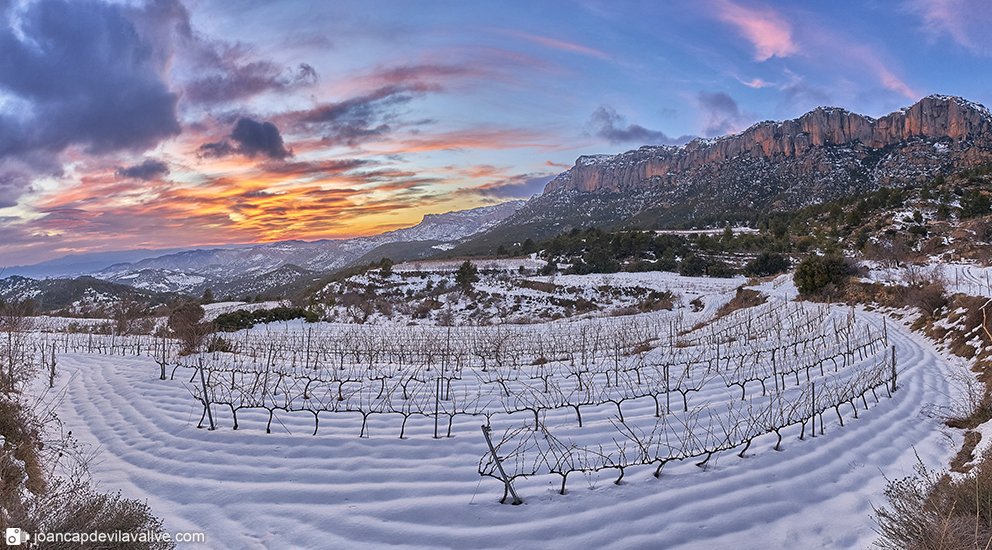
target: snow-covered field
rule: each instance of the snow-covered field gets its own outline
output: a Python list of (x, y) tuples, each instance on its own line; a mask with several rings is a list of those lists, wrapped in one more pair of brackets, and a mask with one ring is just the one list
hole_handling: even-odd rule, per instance
[[(961, 442), (923, 411), (952, 404), (954, 390), (948, 380), (955, 366), (936, 354), (925, 340), (889, 320), (887, 332), (899, 358), (899, 390), (864, 409), (853, 419), (850, 408), (842, 408), (845, 424), (842, 428), (832, 410), (823, 415), (825, 435), (799, 440), (799, 426), (784, 428), (781, 451), (775, 451), (775, 433), (758, 437), (741, 460), (737, 449), (714, 456), (705, 469), (694, 466), (695, 460), (669, 463), (656, 479), (653, 466), (631, 467), (617, 486), (615, 471), (570, 476), (566, 494), (559, 495), (560, 477), (544, 475), (516, 479), (514, 486), (526, 503), (520, 506), (501, 505), (502, 483), (478, 473), (479, 460), (488, 452), (478, 416), (456, 415), (451, 438), (434, 439), (431, 419), (412, 417), (406, 426), (406, 439), (398, 439), (401, 418), (381, 414), (370, 417), (368, 438), (359, 438), (361, 414), (322, 414), (317, 436), (312, 414), (276, 412), (272, 433), (266, 434), (267, 410), (240, 410), (240, 429), (234, 432), (230, 414), (217, 408), (218, 430), (196, 429), (203, 407), (192, 397), (188, 371), (180, 369), (175, 380), (159, 381), (157, 364), (149, 358), (78, 354), (60, 355), (60, 378), (66, 395), (58, 411), (75, 438), (101, 452), (91, 471), (103, 490), (121, 490), (125, 497), (146, 499), (170, 531), (204, 531), (210, 548), (866, 548), (873, 540), (871, 504), (882, 505), (885, 480), (910, 475), (918, 456), (930, 467), (943, 467)], [(607, 413), (583, 412), (590, 441), (616, 434)], [(654, 404), (642, 399), (623, 403), (625, 417), (653, 416)], [(492, 416), (494, 434), (519, 414)], [(858, 316), (880, 330), (882, 319), (876, 313), (858, 312)], [(765, 283), (768, 291), (789, 294), (788, 285)]]

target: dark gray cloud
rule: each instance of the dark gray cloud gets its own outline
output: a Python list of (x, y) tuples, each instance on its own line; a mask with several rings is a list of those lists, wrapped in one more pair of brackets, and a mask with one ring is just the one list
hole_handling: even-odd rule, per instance
[(547, 183), (556, 177), (556, 174), (543, 174), (539, 175), (529, 174), (516, 176), (494, 183), (466, 189), (465, 192), (486, 197), (508, 199), (518, 198), (525, 199), (542, 192)]
[(168, 165), (164, 162), (153, 159), (148, 159), (140, 164), (128, 167), (120, 167), (116, 170), (116, 174), (125, 178), (132, 178), (146, 180), (152, 180), (169, 173)]
[(674, 138), (667, 136), (664, 132), (651, 130), (636, 124), (626, 124), (627, 120), (608, 105), (602, 105), (592, 114), (588, 123), (592, 135), (607, 140), (612, 144), (629, 143), (660, 145), (669, 145), (686, 143), (696, 136), (685, 135)]
[(115, 151), (142, 152), (181, 132), (176, 110), (179, 96), (170, 89), (165, 79), (171, 48), (163, 39), (186, 16), (175, 0), (154, 0), (138, 7), (95, 1), (41, 0), (16, 6), (0, 1), (0, 90), (12, 100), (14, 107), (0, 114), (0, 177), (3, 181), (0, 202), (16, 201), (34, 175), (60, 173), (60, 153), (70, 146), (81, 147), (88, 153), (98, 154)]
[(703, 133), (708, 137), (718, 136), (736, 132), (743, 128), (749, 116), (741, 112), (736, 101), (724, 92), (709, 93), (702, 91), (696, 97), (706, 117), (706, 126)]
[(281, 160), (293, 154), (286, 149), (280, 133), (276, 125), (271, 122), (259, 122), (247, 117), (243, 117), (238, 119), (229, 137), (237, 144), (234, 146), (227, 140), (204, 144), (198, 149), (201, 155), (211, 157), (221, 157), (235, 154), (239, 154), (249, 157), (266, 157), (272, 159)]
[(268, 92), (285, 92), (299, 87), (311, 85), (317, 82), (318, 74), (310, 64), (300, 63), (294, 71), (272, 62), (253, 58), (250, 51), (238, 45), (233, 46), (215, 43), (204, 43), (198, 56), (199, 74), (184, 85), (185, 99), (193, 102), (212, 104), (242, 99)]
[(31, 179), (30, 174), (22, 171), (10, 169), (0, 169), (0, 208), (12, 207), (17, 205), (17, 200), (23, 192), (29, 188), (31, 183)]
[(428, 92), (441, 90), (438, 86), (415, 83), (391, 85), (379, 88), (368, 94), (349, 99), (338, 103), (323, 105), (309, 111), (296, 113), (292, 117), (295, 124), (306, 132), (319, 132), (324, 140), (334, 144), (345, 144), (351, 146), (364, 142), (374, 140), (392, 130), (401, 107)]
[(0, 88), (31, 105), (32, 114), (22, 122), (24, 146), (59, 151), (69, 145), (85, 145), (92, 153), (119, 150), (143, 150), (181, 131), (176, 115), (177, 94), (170, 91), (163, 77), (165, 68), (160, 57), (155, 55), (156, 45), (144, 39), (128, 18), (128, 7), (93, 1), (42, 0), (27, 4), (24, 11), (5, 10), (2, 16), (9, 22), (0, 32)]

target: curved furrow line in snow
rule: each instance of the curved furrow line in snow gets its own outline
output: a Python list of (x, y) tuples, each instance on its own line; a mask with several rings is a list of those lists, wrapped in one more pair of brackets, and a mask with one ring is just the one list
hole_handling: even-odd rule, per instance
[[(130, 497), (147, 499), (171, 529), (206, 530), (212, 548), (326, 547), (485, 548), (510, 546), (636, 548), (718, 546), (784, 548), (810, 543), (827, 547), (857, 547), (871, 541), (868, 498), (878, 499), (884, 484), (879, 469), (894, 478), (908, 473), (916, 444), (924, 459), (942, 460), (948, 453), (931, 423), (919, 419), (920, 404), (929, 401), (941, 405), (949, 392), (941, 359), (889, 322), (889, 333), (899, 355), (900, 389), (890, 400), (881, 389), (879, 404), (869, 395), (870, 408), (854, 419), (849, 405), (841, 406), (846, 427), (841, 428), (832, 410), (825, 412), (826, 436), (798, 441), (798, 426), (783, 431), (783, 452), (774, 452), (775, 434), (757, 438), (743, 460), (733, 450), (714, 457), (705, 473), (689, 461), (667, 465), (660, 480), (652, 477), (653, 466), (630, 467), (621, 486), (613, 485), (616, 473), (609, 470), (586, 479), (580, 472), (569, 475), (567, 495), (559, 496), (557, 475), (518, 479), (515, 485), (528, 504), (518, 507), (499, 505), (502, 488), (497, 480), (479, 478), (475, 466), (486, 451), (477, 417), (455, 417), (452, 439), (432, 440), (433, 418), (411, 418), (407, 426), (408, 440), (398, 440), (400, 416), (373, 417), (371, 439), (358, 439), (361, 416), (321, 413), (319, 435), (311, 437), (313, 417), (307, 413), (278, 414), (271, 434), (264, 433), (268, 412), (239, 411), (240, 431), (231, 430), (230, 410), (214, 409), (222, 427), (215, 431), (195, 429), (202, 408), (177, 381), (157, 381), (155, 364), (147, 359), (65, 356), (62, 366), (79, 373), (71, 383), (63, 417), (81, 440), (104, 448), (103, 462), (93, 468), (99, 480)], [(579, 444), (597, 443), (617, 434), (608, 420), (617, 412), (609, 405), (583, 410), (584, 428), (577, 429), (573, 411), (562, 409), (546, 416), (554, 434), (557, 421)], [(644, 398), (622, 403), (625, 419), (653, 419), (654, 400)], [(529, 419), (527, 413), (493, 416), (494, 430)], [(690, 405), (735, 395), (721, 390), (690, 397)], [(851, 517), (861, 517), (861, 525), (849, 525)]]

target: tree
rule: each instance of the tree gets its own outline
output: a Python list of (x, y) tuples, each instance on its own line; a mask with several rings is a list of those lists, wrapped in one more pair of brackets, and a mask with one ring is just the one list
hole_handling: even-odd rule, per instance
[(708, 264), (705, 258), (692, 254), (688, 254), (679, 264), (679, 274), (682, 276), (700, 276), (704, 275)]
[(212, 324), (201, 322), (205, 314), (203, 307), (195, 302), (186, 302), (175, 309), (169, 317), (168, 326), (177, 336), (183, 344), (182, 354), (194, 353), (200, 346), (204, 337), (212, 330)]
[(471, 288), (472, 284), (479, 281), (478, 270), (470, 261), (466, 260), (458, 269), (455, 276), (455, 282), (465, 289)]
[(31, 305), (26, 301), (20, 302), (6, 302), (0, 301), (0, 359), (3, 363), (0, 367), (0, 389), (5, 392), (14, 392), (19, 384), (29, 379), (34, 374), (33, 354), (28, 337), (28, 333), (33, 327), (33, 321), (27, 314)]
[(846, 261), (841, 255), (829, 254), (824, 256), (812, 255), (801, 262), (797, 268), (794, 277), (794, 281), (800, 294), (811, 294), (819, 291), (829, 285), (841, 286), (850, 273), (850, 269)]
[(123, 297), (114, 304), (111, 309), (116, 334), (123, 335), (130, 334), (135, 328), (135, 321), (141, 317), (144, 308), (142, 304), (138, 302), (132, 293)]
[(789, 260), (781, 254), (764, 251), (756, 259), (748, 263), (744, 269), (744, 273), (751, 276), (763, 277), (787, 271), (790, 267)]
[(214, 302), (214, 297), (211, 289), (208, 288), (204, 290), (200, 303), (204, 305), (210, 304)]
[(984, 216), (992, 212), (992, 198), (982, 192), (978, 189), (970, 189), (962, 194), (960, 201), (961, 211), (960, 217), (963, 219)]
[(389, 278), (393, 273), (392, 269), (394, 264), (392, 260), (388, 258), (382, 258), (379, 263), (380, 267), (380, 274), (382, 278)]

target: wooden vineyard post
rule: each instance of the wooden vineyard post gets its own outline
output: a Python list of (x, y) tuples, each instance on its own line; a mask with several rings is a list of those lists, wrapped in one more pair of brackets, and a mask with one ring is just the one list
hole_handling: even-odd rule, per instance
[(896, 350), (894, 344), (892, 347), (892, 366), (891, 387), (891, 391), (895, 392), (897, 388), (896, 380), (897, 376), (896, 363)]
[[(512, 505), (518, 505), (523, 503), (523, 502), (516, 493), (503, 468), (500, 460), (491, 441), (490, 435), (491, 427), (482, 424), (482, 431), (486, 440), (491, 453), (505, 486), (505, 490), (508, 491), (513, 498)], [(501, 503), (505, 500), (505, 496)]]
[(811, 417), (811, 431), (812, 437), (816, 437), (815, 432), (816, 408), (816, 401), (815, 382), (812, 382), (811, 387), (812, 414)]
[(777, 393), (779, 391), (777, 373), (776, 361), (775, 359), (776, 349), (772, 349), (771, 360), (772, 358), (773, 372), (773, 377), (775, 380), (775, 389)]
[(203, 392), (204, 405), (209, 419), (210, 426), (209, 430), (215, 430), (215, 426), (210, 405), (204, 373), (203, 374), (204, 369), (202, 363), (202, 358), (199, 359), (199, 370)]

